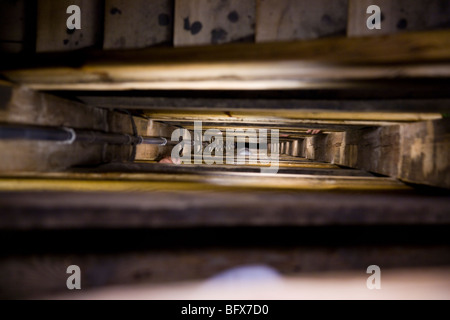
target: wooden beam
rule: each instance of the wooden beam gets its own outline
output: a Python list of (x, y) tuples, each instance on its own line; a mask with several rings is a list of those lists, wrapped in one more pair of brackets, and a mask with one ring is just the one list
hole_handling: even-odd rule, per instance
[(21, 193), (1, 190), (0, 195), (1, 212), (0, 229), (7, 230), (93, 229), (98, 228), (107, 229), (148, 228), (154, 229), (163, 228), (167, 229), (174, 228), (250, 226), (336, 226), (413, 225), (421, 226), (432, 225), (449, 225), (450, 215), (447, 196), (410, 192), (367, 192), (363, 193), (315, 192), (289, 192), (273, 191), (269, 192), (249, 190), (217, 192), (213, 190), (198, 192), (190, 190), (181, 191), (116, 193), (104, 192), (63, 192), (63, 190), (33, 192), (22, 190)]
[[(171, 126), (167, 124), (152, 120), (148, 119), (147, 120), (141, 119), (141, 126), (138, 130), (139, 135), (145, 136), (156, 137), (163, 137), (170, 141), (172, 133), (178, 127)], [(142, 144), (137, 146), (136, 147), (136, 154), (135, 159), (136, 161), (143, 160), (158, 160), (167, 156), (171, 156), (172, 146), (162, 146), (154, 145)]]
[[(17, 87), (3, 83), (0, 87), (0, 122), (6, 123), (40, 125), (45, 126), (62, 126), (81, 129), (90, 129), (109, 132), (133, 134), (132, 121), (129, 115), (110, 110), (103, 109), (64, 99), (51, 95), (33, 91), (25, 87)], [(74, 165), (93, 165), (111, 161), (129, 161), (132, 156), (132, 148), (128, 146), (105, 145), (76, 142), (70, 145), (41, 141), (11, 140), (1, 140), (0, 145), (4, 152), (0, 166), (0, 172), (35, 171), (55, 171), (64, 170)], [(154, 122), (138, 117), (133, 117), (139, 135), (159, 136), (161, 135), (170, 138), (173, 128), (161, 123)], [(136, 159), (153, 160), (170, 153), (170, 147), (163, 147), (148, 145), (139, 145), (136, 151)]]
[(131, 52), (104, 52), (86, 56), (80, 55), (56, 64), (47, 60), (47, 67), (42, 64), (46, 59), (50, 59), (51, 55), (22, 64), (35, 66), (35, 68), (18, 68), (14, 63), (1, 67), (3, 75), (12, 81), (26, 84), (34, 89), (101, 90), (153, 89), (235, 89), (239, 90), (258, 89), (296, 89), (319, 88), (357, 88), (365, 81), (395, 78), (398, 83), (405, 79), (426, 78), (446, 79), (450, 77), (450, 31), (407, 33), (380, 38), (324, 39), (310, 41), (278, 44), (230, 44), (221, 46), (197, 47), (175, 49), (169, 48), (155, 48)]
[(428, 182), (433, 185), (450, 188), (450, 119), (446, 119), (439, 121), (433, 121), (421, 122), (405, 126), (400, 126), (401, 148), (398, 169), (398, 177), (405, 181), (415, 183)]
[(319, 161), (327, 161), (333, 163), (362, 169), (398, 178), (408, 182), (446, 188), (450, 188), (450, 169), (448, 160), (450, 156), (450, 135), (449, 119), (442, 119), (433, 121), (426, 121), (409, 124), (364, 129), (307, 138), (307, 158)]
[(334, 119), (347, 117), (349, 119), (359, 119), (359, 117), (372, 118), (389, 117), (393, 118), (408, 114), (449, 112), (450, 100), (446, 99), (373, 99), (369, 100), (359, 99), (320, 100), (304, 99), (232, 99), (224, 97), (220, 99), (210, 98), (193, 98), (141, 97), (121, 96), (117, 94), (101, 96), (94, 93), (90, 95), (81, 93), (76, 97), (88, 104), (106, 108), (117, 108), (162, 111), (188, 111), (192, 112), (209, 111), (259, 112), (268, 112), (275, 109), (277, 113), (290, 111), (300, 114), (302, 118), (312, 118), (310, 112), (314, 112), (314, 117), (318, 119), (328, 115)]
[(253, 173), (219, 172), (205, 174), (200, 173), (180, 175), (176, 173), (129, 173), (125, 174), (117, 173), (90, 174), (84, 173), (70, 173), (14, 174), (2, 174), (0, 181), (0, 190), (7, 191), (45, 190), (86, 191), (159, 191), (176, 190), (180, 191), (193, 190), (202, 191), (213, 190), (222, 191), (251, 189), (252, 190), (353, 190), (365, 191), (396, 190), (404, 191), (411, 188), (392, 178), (342, 176), (287, 175)]
[[(235, 122), (231, 121), (227, 123), (221, 122), (202, 122), (202, 129), (218, 129), (225, 132), (228, 129), (241, 129), (245, 130), (249, 128), (257, 128), (270, 130), (271, 129), (278, 129), (280, 133), (289, 132), (296, 132), (303, 135), (309, 129), (318, 129), (325, 130), (328, 132), (339, 132), (348, 130), (359, 129), (367, 127), (367, 125), (360, 123), (345, 124), (341, 123), (334, 124), (330, 123), (318, 123), (314, 121), (309, 123), (305, 121), (301, 123), (296, 123), (291, 121), (291, 123), (278, 123), (274, 121), (255, 121), (247, 122), (242, 120)], [(193, 121), (176, 121), (172, 120), (164, 121), (168, 124), (176, 126), (181, 126), (189, 130), (194, 130), (195, 126)], [(378, 121), (376, 125), (373, 121), (371, 124), (376, 126), (384, 124)], [(387, 125), (395, 125), (395, 123), (383, 123)]]
[(442, 115), (438, 113), (399, 113), (391, 112), (387, 113), (375, 112), (352, 112), (336, 111), (318, 112), (313, 110), (303, 111), (280, 109), (274, 109), (272, 110), (233, 110), (221, 111), (203, 110), (199, 111), (185, 110), (143, 110), (143, 114), (155, 120), (164, 121), (187, 122), (197, 121), (223, 123), (238, 123), (242, 122), (248, 124), (268, 123), (279, 124), (289, 124), (301, 126), (303, 124), (355, 125), (375, 126), (382, 125), (389, 125), (397, 123), (441, 119)]
[[(175, 166), (166, 164), (143, 162), (136, 163), (111, 163), (88, 169), (76, 168), (72, 169), (75, 172), (106, 173), (114, 172), (131, 173), (173, 173), (184, 174), (191, 173), (195, 174), (200, 172), (203, 173), (226, 172), (252, 172), (256, 173), (260, 172), (259, 166), (241, 165), (230, 165), (224, 164), (220, 165), (216, 164), (210, 165), (191, 165)], [(316, 163), (303, 159), (296, 158), (297, 160), (290, 161), (289, 164), (280, 161), (278, 174), (299, 174), (333, 176), (371, 176), (373, 175), (365, 171), (354, 169), (342, 169), (337, 166), (329, 166), (328, 164)]]

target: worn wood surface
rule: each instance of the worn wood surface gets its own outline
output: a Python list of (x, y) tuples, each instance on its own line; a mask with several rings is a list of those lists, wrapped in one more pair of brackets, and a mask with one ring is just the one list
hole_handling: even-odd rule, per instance
[(355, 193), (323, 192), (245, 190), (217, 192), (211, 189), (200, 192), (193, 190), (178, 191), (128, 192), (122, 193), (98, 191), (94, 192), (65, 192), (60, 189), (53, 191), (24, 191), (20, 192), (2, 191), (0, 195), (1, 212), (0, 228), (24, 230), (39, 229), (126, 228), (176, 228), (249, 226), (366, 225), (431, 225), (448, 224), (450, 220), (450, 213), (448, 205), (448, 196), (407, 191), (400, 191)]
[[(194, 89), (198, 90), (225, 89), (248, 90), (262, 89), (361, 88), (365, 82), (383, 79), (396, 79), (396, 83), (416, 78), (435, 78), (444, 79), (450, 77), (450, 42), (449, 31), (437, 31), (426, 33), (406, 33), (383, 38), (321, 39), (312, 41), (277, 44), (231, 44), (220, 46), (181, 48), (155, 48), (129, 52), (102, 52), (89, 57), (81, 55), (62, 62), (51, 67), (52, 63), (47, 60), (49, 66), (32, 69), (21, 69), (12, 64), (1, 67), (3, 76), (13, 81), (26, 84), (31, 88), (39, 89), (102, 90), (149, 89)], [(33, 65), (33, 61), (28, 61), (28, 65)], [(78, 67), (70, 67), (74, 62)]]
[[(4, 275), (0, 279), (0, 297), (5, 298), (27, 298), (60, 293), (69, 293), (66, 287), (67, 267), (73, 264), (81, 267), (81, 293), (91, 288), (106, 288), (111, 285), (142, 284), (154, 285), (163, 284), (175, 284), (181, 281), (206, 280), (228, 269), (241, 266), (265, 266), (281, 276), (298, 276), (331, 271), (355, 271), (365, 276), (361, 284), (366, 291), (366, 269), (376, 261), (383, 273), (395, 268), (445, 267), (449, 265), (449, 250), (448, 241), (443, 240), (448, 229), (436, 227), (432, 228), (365, 228), (360, 226), (355, 228), (311, 228), (265, 228), (257, 230), (237, 229), (230, 235), (230, 229), (194, 229), (186, 231), (131, 230), (127, 232), (98, 230), (67, 231), (59, 232), (2, 233), (2, 240), (17, 244), (14, 252), (21, 254), (8, 255), (12, 250), (3, 251), (0, 260), (0, 272)], [(426, 242), (417, 238), (417, 234), (426, 231), (433, 232)], [(445, 275), (440, 281), (449, 282)], [(387, 285), (383, 290), (389, 290)]]
[(450, 119), (446, 119), (439, 121), (433, 121), (421, 122), (405, 126), (400, 126), (400, 136), (401, 142), (400, 157), (398, 165), (398, 175), (402, 180), (414, 183), (422, 183), (430, 181), (430, 184), (443, 187), (450, 188)]
[(304, 40), (330, 36), (345, 35), (346, 31), (348, 0), (318, 0), (314, 1), (300, 0), (257, 0), (256, 42)]
[[(0, 95), (2, 99), (0, 103), (0, 121), (5, 123), (26, 124), (48, 126), (62, 126), (83, 129), (90, 129), (111, 132), (133, 134), (132, 122), (129, 115), (115, 111), (98, 108), (46, 94), (33, 91), (27, 88), (4, 84), (0, 86)], [(15, 171), (57, 171), (66, 169), (73, 165), (96, 165), (105, 162), (130, 160), (132, 151), (130, 146), (99, 145), (91, 145), (79, 142), (69, 145), (40, 141), (9, 140), (0, 142), (1, 149), (5, 150), (0, 163), (0, 171), (4, 172)], [(139, 135), (160, 136), (170, 137), (173, 128), (163, 124), (150, 122), (144, 118), (133, 117)], [(168, 153), (170, 148), (147, 145), (137, 146), (136, 159), (153, 160)]]
[(448, 159), (450, 158), (450, 142), (449, 119), (433, 120), (395, 126), (387, 126), (376, 128), (369, 128), (307, 138), (307, 158), (358, 168), (398, 178), (412, 183), (425, 184), (446, 188), (450, 187), (450, 171)]
[[(391, 34), (399, 32), (438, 29), (446, 29), (450, 28), (450, 2), (446, 0), (416, 0), (412, 1), (408, 0), (349, 0), (348, 36), (371, 36)], [(382, 13), (381, 18), (381, 29), (368, 29), (366, 25), (367, 20), (371, 14), (365, 12), (370, 5), (376, 5), (380, 7)]]
[[(74, 50), (99, 45), (103, 32), (103, 1), (97, 0), (60, 0), (56, 1), (48, 0), (38, 0), (37, 9), (37, 29), (36, 52), (65, 51)], [(69, 30), (65, 24), (70, 15), (65, 12), (70, 5), (79, 5), (81, 12), (81, 29)]]
[[(364, 123), (356, 121), (349, 123), (325, 123), (327, 122), (320, 123), (317, 121), (300, 121), (297, 123), (293, 121), (287, 123), (283, 123), (272, 121), (259, 121), (252, 119), (254, 120), (247, 123), (242, 121), (234, 122), (231, 121), (227, 122), (206, 122), (202, 123), (203, 130), (214, 128), (224, 131), (231, 128), (246, 130), (250, 128), (257, 128), (270, 130), (271, 129), (278, 129), (280, 133), (289, 132), (289, 133), (304, 134), (310, 129), (322, 129), (328, 132), (338, 132), (347, 130), (358, 129), (366, 127)], [(185, 127), (186, 129), (193, 130), (195, 126), (193, 120), (178, 121), (169, 122), (173, 125), (179, 125)], [(395, 125), (395, 122), (380, 122), (375, 123), (373, 122), (369, 123), (376, 126), (379, 125)]]
[(333, 111), (322, 112), (313, 110), (304, 111), (290, 110), (275, 108), (271, 110), (226, 110), (222, 111), (202, 110), (143, 110), (144, 115), (156, 120), (171, 122), (184, 122), (191, 123), (194, 121), (203, 121), (206, 126), (209, 123), (221, 123), (225, 125), (229, 123), (233, 123), (237, 126), (245, 125), (272, 124), (276, 127), (278, 125), (288, 125), (300, 127), (307, 124), (328, 125), (331, 130), (335, 125), (349, 126), (353, 125), (374, 126), (417, 121), (441, 119), (442, 115), (439, 113), (409, 113), (391, 112), (387, 113), (375, 112), (355, 112)]
[[(166, 164), (154, 163), (147, 161), (138, 161), (134, 163), (111, 163), (92, 168), (73, 168), (75, 172), (105, 173), (110, 172), (135, 173), (177, 173), (181, 174), (202, 172), (203, 173), (222, 171), (229, 172), (260, 172), (259, 166), (217, 164), (207, 165), (197, 164), (179, 166), (175, 166)], [(369, 173), (361, 170), (353, 169), (342, 169), (337, 166), (328, 164), (309, 161), (302, 158), (295, 158), (286, 163), (282, 157), (279, 166), (278, 174), (299, 174), (320, 175), (343, 176), (373, 176)]]
[(59, 98), (55, 96), (38, 92), (31, 90), (24, 86), (2, 85), (0, 89), (4, 92), (5, 100), (0, 101), (0, 119), (2, 122), (30, 124), (49, 126), (53, 125), (80, 128), (89, 128), (99, 130), (106, 130), (105, 116), (107, 111), (103, 109), (90, 107), (81, 103)]
[(103, 49), (119, 49), (142, 48), (160, 44), (172, 44), (173, 32), (173, 23), (174, 0), (154, 0), (150, 1), (142, 0), (124, 1), (126, 0), (105, 0), (105, 17), (104, 38)]
[[(0, 118), (2, 122), (41, 125), (65, 126), (79, 128), (90, 128), (100, 130), (106, 129), (105, 110), (90, 108), (82, 104), (65, 100), (48, 95), (37, 93), (23, 87), (2, 87), (10, 92), (8, 100), (3, 101), (3, 106), (0, 110)], [(71, 146), (42, 141), (34, 141), (2, 140), (0, 144), (3, 151), (0, 166), (1, 172), (18, 171), (33, 171), (62, 170), (73, 164), (95, 163), (100, 164), (102, 161), (103, 145), (87, 145), (80, 143), (76, 143)]]
[(248, 0), (244, 1), (234, 0), (175, 0), (174, 46), (179, 46), (213, 44), (218, 44), (232, 42), (253, 41), (255, 32), (255, 0)]
[(394, 179), (390, 178), (343, 176), (286, 175), (251, 173), (216, 172), (205, 175), (200, 172), (196, 174), (189, 174), (181, 175), (174, 173), (170, 174), (166, 173), (128, 174), (115, 173), (101, 174), (68, 174), (64, 173), (60, 176), (54, 174), (45, 176), (11, 176), (4, 175), (0, 181), (0, 190), (8, 191), (45, 190), (54, 191), (58, 190), (73, 191), (120, 191), (124, 192), (143, 191), (195, 190), (200, 191), (214, 190), (219, 191), (252, 189), (253, 190), (356, 190), (364, 191), (397, 190), (406, 190), (410, 188)]
[(201, 112), (200, 111), (210, 112), (225, 111), (263, 114), (272, 111), (269, 109), (276, 109), (278, 113), (291, 115), (300, 114), (302, 118), (311, 118), (322, 119), (328, 116), (334, 119), (372, 119), (377, 118), (381, 120), (393, 119), (416, 120), (425, 120), (417, 117), (419, 113), (436, 113), (449, 111), (450, 99), (335, 99), (323, 100), (278, 98), (263, 99), (253, 98), (249, 99), (223, 98), (183, 98), (123, 96), (119, 93), (104, 96), (91, 92), (87, 96), (85, 91), (76, 97), (88, 104), (90, 104), (105, 108), (117, 108), (162, 111), (168, 112), (183, 111)]

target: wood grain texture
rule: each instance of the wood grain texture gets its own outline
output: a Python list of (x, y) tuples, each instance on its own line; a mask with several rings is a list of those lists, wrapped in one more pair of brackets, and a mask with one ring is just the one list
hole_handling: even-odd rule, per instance
[(185, 111), (199, 112), (203, 111), (212, 113), (227, 111), (245, 113), (267, 113), (274, 109), (290, 116), (297, 114), (303, 118), (309, 118), (324, 119), (328, 116), (334, 119), (367, 119), (372, 118), (385, 119), (405, 119), (414, 120), (414, 114), (423, 113), (435, 113), (450, 111), (450, 99), (362, 99), (358, 100), (342, 99), (318, 99), (314, 100), (310, 99), (275, 98), (267, 99), (255, 98), (247, 99), (227, 98), (189, 98), (181, 97), (177, 98), (163, 97), (134, 97), (117, 94), (110, 96), (103, 96), (92, 93), (88, 95), (84, 92), (76, 97), (86, 103), (105, 108), (120, 108), (171, 112), (176, 113)]
[(76, 90), (177, 89), (209, 90), (218, 89), (254, 90), (259, 89), (364, 88), (370, 86), (370, 81), (395, 80), (396, 85), (408, 80), (420, 78), (446, 79), (450, 77), (450, 42), (449, 31), (435, 31), (423, 33), (406, 33), (382, 38), (322, 39), (303, 42), (276, 44), (269, 43), (255, 44), (225, 44), (221, 46), (178, 48), (155, 48), (129, 52), (103, 52), (86, 56), (71, 56), (74, 60), (57, 63), (47, 60), (45, 68), (39, 62), (39, 57), (34, 61), (29, 61), (29, 66), (37, 62), (38, 68), (29, 69), (12, 65), (0, 67), (1, 73), (9, 80), (26, 84), (33, 89)]
[[(99, 41), (102, 37), (103, 30), (102, 21), (103, 8), (102, 1), (98, 0), (38, 0), (36, 52), (65, 51), (74, 50), (99, 45)], [(81, 10), (81, 30), (67, 30), (66, 22), (70, 15), (66, 13), (67, 7), (71, 5), (78, 5)]]
[(423, 121), (415, 123), (347, 131), (342, 133), (335, 133), (308, 138), (307, 158), (319, 161), (325, 161), (346, 166), (358, 168), (398, 178), (408, 182), (446, 188), (450, 188), (450, 171), (448, 159), (450, 158), (450, 143), (449, 118), (431, 121)]
[(438, 121), (433, 121), (421, 122), (405, 126), (400, 126), (401, 148), (398, 170), (398, 175), (402, 180), (414, 183), (420, 183), (423, 181), (432, 181), (433, 185), (450, 188), (450, 119), (445, 119)]
[[(433, 30), (434, 29), (450, 29), (450, 2), (446, 0), (417, 0), (413, 1), (405, 0), (349, 0), (348, 36), (372, 36), (390, 34), (406, 31)], [(375, 29), (371, 30), (367, 28), (366, 22), (370, 15), (365, 12), (369, 5), (378, 5), (382, 11), (381, 22), (381, 29)]]
[(346, 34), (347, 14), (348, 0), (317, 0), (313, 1), (303, 0), (257, 0), (256, 42), (281, 41), (304, 40), (331, 36), (342, 35)]
[(391, 178), (364, 177), (348, 176), (329, 176), (295, 175), (279, 176), (275, 174), (271, 175), (264, 175), (260, 173), (236, 173), (216, 172), (205, 175), (200, 172), (196, 174), (188, 174), (182, 175), (165, 173), (127, 174), (113, 173), (97, 175), (93, 174), (83, 174), (36, 176), (23, 176), (4, 175), (0, 182), (0, 190), (7, 191), (54, 191), (58, 190), (71, 191), (93, 191), (128, 192), (137, 191), (141, 192), (158, 191), (203, 191), (212, 190), (216, 191), (239, 190), (320, 190), (324, 191), (339, 190), (379, 191), (384, 190), (409, 190), (408, 186)]
[(105, 17), (104, 38), (103, 49), (119, 49), (142, 48), (160, 44), (171, 44), (173, 36), (173, 22), (174, 0), (151, 0), (153, 1), (141, 0), (128, 1), (122, 0), (105, 0)]
[(365, 126), (391, 125), (401, 123), (417, 121), (439, 119), (443, 116), (439, 113), (401, 113), (349, 112), (320, 112), (312, 110), (304, 112), (298, 111), (274, 108), (273, 110), (268, 110), (258, 111), (254, 110), (248, 111), (211, 111), (207, 110), (199, 111), (193, 111), (189, 110), (183, 111), (174, 110), (164, 111), (156, 111), (144, 110), (143, 113), (147, 116), (153, 119), (168, 122), (185, 123), (189, 125), (194, 121), (203, 121), (207, 127), (211, 123), (218, 123), (222, 127), (232, 124), (236, 126), (254, 126), (272, 124), (274, 127), (286, 125), (301, 128), (304, 126), (317, 125), (323, 128), (328, 124), (330, 130), (337, 126), (350, 126), (354, 125)]
[[(64, 99), (48, 94), (33, 91), (25, 87), (18, 87), (10, 85), (0, 85), (0, 95), (3, 99), (0, 104), (0, 121), (4, 123), (26, 124), (58, 127), (62, 126), (83, 129), (89, 129), (110, 132), (133, 134), (132, 123), (129, 115), (110, 110), (103, 109)], [(111, 161), (120, 161), (129, 160), (131, 156), (131, 147), (127, 146), (101, 145), (93, 145), (77, 142), (71, 145), (67, 145), (42, 141), (2, 140), (0, 146), (5, 151), (0, 165), (0, 172), (21, 171), (60, 171), (74, 165), (93, 165)], [(143, 132), (137, 133), (146, 135), (148, 122), (144, 118), (134, 117), (135, 122), (138, 128), (144, 127)], [(144, 158), (148, 161), (153, 158)], [(157, 150), (156, 146), (152, 147)]]
[(231, 190), (220, 192), (205, 190), (198, 192), (194, 190), (177, 191), (127, 192), (123, 193), (99, 191), (81, 192), (65, 192), (61, 189), (54, 191), (0, 191), (0, 203), (2, 207), (0, 226), (0, 230), (43, 230), (130, 229), (139, 228), (162, 229), (206, 227), (283, 226), (352, 226), (415, 225), (419, 226), (434, 225), (447, 225), (450, 221), (450, 212), (448, 206), (448, 196), (429, 193), (422, 193), (412, 190), (345, 193), (314, 191), (307, 192), (301, 191), (265, 190)]
[(255, 0), (248, 0), (244, 1), (234, 0), (175, 0), (174, 46), (180, 46), (208, 44), (218, 44), (232, 42), (250, 41), (254, 39), (255, 29)]
[[(109, 172), (135, 173), (180, 173), (178, 174), (197, 173), (201, 170), (203, 173), (216, 172), (260, 172), (259, 166), (217, 164), (207, 165), (191, 165), (175, 166), (157, 163), (152, 163), (148, 161), (138, 161), (133, 163), (111, 163), (88, 169), (84, 168), (80, 168), (72, 169), (76, 172), (106, 173)], [(310, 161), (303, 158), (295, 158), (287, 163), (281, 159), (278, 174), (297, 174), (341, 176), (371, 176), (373, 175), (363, 170), (351, 169), (342, 169), (337, 166)]]

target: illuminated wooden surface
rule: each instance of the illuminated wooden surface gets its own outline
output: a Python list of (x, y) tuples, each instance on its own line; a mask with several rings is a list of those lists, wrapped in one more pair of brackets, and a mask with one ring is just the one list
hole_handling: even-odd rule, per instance
[(247, 189), (288, 190), (405, 190), (410, 188), (393, 178), (367, 177), (302, 175), (285, 174), (281, 175), (256, 173), (240, 173), (227, 172), (211, 173), (185, 174), (149, 173), (145, 174), (119, 173), (85, 174), (80, 173), (44, 174), (27, 176), (7, 177), (3, 176), (0, 182), (0, 190), (17, 190), (42, 190), (89, 191), (159, 191), (182, 190), (218, 190)]
[(220, 46), (206, 46), (190, 48), (154, 48), (135, 51), (119, 52), (99, 52), (87, 55), (79, 54), (55, 58), (48, 54), (29, 59), (26, 64), (4, 64), (0, 68), (1, 72), (7, 79), (24, 84), (34, 89), (51, 90), (115, 90), (138, 89), (200, 89), (204, 90), (217, 89), (293, 89), (358, 87), (362, 80), (424, 78), (445, 78), (450, 76), (450, 31), (437, 31), (431, 32), (407, 33), (378, 38), (338, 38), (322, 39), (304, 42), (249, 44), (232, 44)]

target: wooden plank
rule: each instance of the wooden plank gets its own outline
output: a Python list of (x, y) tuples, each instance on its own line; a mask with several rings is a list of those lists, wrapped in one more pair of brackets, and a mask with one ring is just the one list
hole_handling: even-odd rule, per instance
[[(74, 50), (99, 45), (99, 41), (102, 37), (103, 30), (102, 21), (103, 3), (99, 0), (38, 0), (37, 23), (37, 29), (36, 52), (65, 51)], [(68, 30), (66, 23), (70, 15), (65, 12), (70, 5), (76, 5), (80, 7), (81, 11), (81, 29)]]
[(325, 161), (346, 166), (358, 168), (398, 178), (408, 182), (446, 188), (450, 188), (450, 169), (448, 160), (450, 156), (450, 135), (449, 119), (433, 120), (395, 126), (390, 126), (349, 131), (341, 133), (335, 133), (308, 138), (307, 158), (319, 161)]
[[(242, 121), (237, 122), (230, 122), (226, 123), (220, 122), (203, 122), (202, 126), (204, 130), (216, 128), (222, 131), (232, 128), (245, 130), (249, 128), (258, 128), (270, 130), (271, 129), (278, 129), (280, 133), (289, 132), (295, 132), (299, 134), (305, 134), (310, 129), (322, 129), (328, 132), (338, 132), (343, 131), (363, 128), (368, 126), (354, 122), (353, 124), (345, 124), (319, 123), (315, 122), (309, 123), (306, 122), (295, 124), (295, 122), (287, 123), (278, 123), (274, 121), (269, 122), (261, 121), (254, 121), (250, 123), (246, 123)], [(190, 130), (194, 130), (194, 121), (168, 121), (172, 125), (178, 125)], [(385, 122), (384, 125), (395, 125), (395, 123)], [(382, 125), (383, 123), (379, 122), (376, 124), (372, 122), (372, 125)]]
[(328, 100), (292, 99), (238, 99), (225, 97), (220, 99), (212, 98), (189, 98), (181, 97), (177, 98), (159, 97), (140, 97), (122, 96), (118, 94), (103, 96), (92, 93), (88, 95), (84, 92), (76, 97), (86, 103), (105, 108), (117, 108), (162, 111), (168, 112), (181, 111), (199, 112), (204, 111), (227, 111), (234, 112), (263, 113), (272, 110), (282, 113), (292, 112), (289, 116), (297, 114), (303, 118), (309, 118), (313, 117), (317, 119), (331, 117), (335, 119), (384, 119), (405, 118), (410, 116), (409, 120), (414, 120), (414, 113), (417, 120), (424, 120), (417, 118), (419, 113), (437, 113), (450, 111), (450, 99), (362, 99), (354, 100), (350, 99)]
[[(440, 29), (446, 29), (450, 28), (450, 3), (446, 0), (417, 0), (413, 1), (405, 0), (349, 0), (348, 36), (369, 36), (391, 34), (399, 32)], [(366, 22), (370, 15), (365, 12), (370, 5), (376, 5), (380, 7), (382, 13), (381, 18), (381, 29), (367, 29)]]
[[(84, 129), (88, 129), (119, 133), (133, 134), (132, 120), (128, 114), (94, 107), (60, 98), (47, 94), (38, 93), (23, 87), (16, 87), (12, 85), (2, 84), (0, 88), (0, 122), (15, 123), (49, 126), (63, 126)], [(85, 144), (76, 144), (77, 149), (72, 151), (70, 146), (46, 142), (8, 141), (1, 141), (0, 143), (6, 150), (11, 150), (10, 154), (0, 167), (0, 171), (6, 172), (11, 170), (15, 171), (21, 169), (44, 171), (52, 166), (52, 170), (60, 170), (68, 167), (64, 160), (60, 165), (50, 165), (47, 157), (61, 158), (63, 152), (76, 153), (83, 159), (83, 149), (86, 156), (82, 162), (75, 162), (76, 157), (67, 157), (68, 163), (79, 164), (98, 164), (111, 161), (122, 161), (130, 159), (130, 147), (109, 145), (105, 148), (101, 146), (89, 146)], [(166, 124), (139, 117), (132, 117), (137, 129), (137, 135), (148, 136), (161, 136), (170, 140), (172, 131), (177, 129)], [(170, 154), (172, 147), (168, 146), (142, 145), (136, 146), (135, 160), (154, 160), (159, 159)], [(36, 160), (42, 158), (47, 150), (48, 154), (39, 164)], [(17, 144), (23, 147), (13, 147)], [(90, 153), (96, 153), (95, 157)]]
[(253, 41), (255, 32), (255, 0), (248, 0), (244, 1), (234, 0), (175, 0), (174, 46), (180, 46), (210, 44), (218, 44), (232, 42)]
[[(203, 172), (201, 173), (214, 172), (260, 172), (259, 166), (217, 164), (209, 165), (192, 165), (174, 166), (166, 164), (143, 162), (144, 161), (131, 163), (112, 163), (99, 166), (94, 168), (86, 169), (79, 168), (73, 169), (76, 172), (104, 173), (111, 172), (134, 173), (175, 173), (182, 174)], [(282, 162), (279, 165), (278, 174), (297, 174), (320, 175), (343, 176), (372, 176), (371, 174), (361, 170), (351, 169), (342, 169), (336, 166), (327, 166), (301, 159), (300, 161), (290, 161), (289, 166)]]
[[(300, 128), (304, 125), (316, 125), (322, 128), (326, 127), (328, 125), (332, 128), (339, 125), (346, 126), (353, 126), (351, 125), (364, 126), (393, 125), (404, 121), (391, 121), (369, 120), (335, 120), (328, 119), (324, 120), (318, 119), (304, 119), (285, 117), (277, 117), (273, 115), (276, 112), (272, 112), (270, 116), (262, 114), (260, 118), (253, 116), (242, 115), (238, 113), (228, 116), (205, 114), (181, 114), (183, 115), (158, 113), (148, 112), (150, 113), (145, 113), (156, 120), (165, 121), (192, 123), (196, 121), (203, 121), (207, 126), (210, 123), (222, 123), (223, 125), (232, 124), (236, 126), (242, 126), (242, 123), (245, 123), (244, 127), (250, 125), (256, 126), (260, 124), (287, 125)], [(443, 117), (439, 114), (428, 115), (429, 119), (439, 119)], [(426, 120), (427, 116), (424, 117)]]
[(300, 126), (303, 124), (311, 124), (350, 125), (386, 125), (396, 123), (408, 122), (426, 120), (433, 120), (442, 118), (441, 113), (399, 113), (391, 112), (387, 113), (375, 112), (353, 112), (335, 111), (319, 112), (310, 110), (306, 111), (302, 111), (278, 109), (272, 110), (260, 110), (256, 111), (238, 110), (217, 111), (205, 110), (200, 111), (186, 110), (143, 110), (144, 114), (149, 117), (156, 120), (165, 121), (189, 122), (196, 121), (226, 123), (238, 123), (242, 122), (248, 124), (267, 123), (286, 124), (296, 124)]
[(421, 122), (405, 126), (400, 126), (401, 148), (398, 170), (398, 175), (402, 180), (414, 183), (420, 183), (423, 181), (430, 181), (433, 185), (450, 188), (450, 119), (446, 119), (439, 121), (433, 121)]
[(89, 107), (81, 103), (59, 98), (53, 95), (36, 92), (23, 86), (11, 86), (0, 86), (1, 89), (4, 93), (6, 100), (1, 100), (0, 113), (0, 121), (4, 122), (13, 123), (31, 124), (47, 126), (51, 126), (55, 125), (79, 128), (89, 128), (97, 130), (106, 130), (105, 116), (108, 112), (103, 109)]
[[(406, 33), (384, 38), (322, 39), (305, 42), (284, 43), (279, 45), (271, 44), (232, 44), (216, 46), (175, 49), (171, 48), (158, 48), (128, 52), (103, 52), (90, 57), (73, 57), (68, 67), (62, 67), (47, 60), (47, 66), (39, 65), (32, 69), (14, 69), (14, 64), (2, 67), (2, 74), (9, 80), (26, 84), (31, 88), (39, 89), (70, 90), (183, 89), (205, 90), (220, 89), (253, 90), (258, 89), (363, 88), (373, 81), (396, 79), (395, 83), (420, 78), (444, 80), (450, 78), (450, 42), (449, 31), (437, 31), (429, 33)], [(64, 61), (61, 65), (68, 65), (69, 61)], [(78, 67), (69, 67), (76, 62)]]
[(119, 49), (142, 48), (160, 44), (171, 44), (173, 36), (173, 22), (174, 0), (151, 0), (153, 1), (141, 0), (128, 1), (122, 0), (105, 0), (105, 17), (104, 38), (103, 49)]
[(201, 191), (212, 190), (220, 191), (249, 189), (256, 190), (356, 190), (362, 191), (389, 190), (407, 190), (411, 188), (396, 180), (391, 178), (365, 177), (331, 176), (297, 175), (279, 175), (274, 174), (218, 172), (206, 175), (200, 173), (186, 175), (153, 173), (127, 174), (116, 173), (94, 174), (71, 173), (59, 175), (53, 174), (35, 176), (13, 175), (4, 175), (0, 182), (0, 190), (7, 191), (47, 190), (52, 191), (58, 190), (73, 191), (109, 191), (113, 192), (120, 191), (126, 192), (131, 191), (144, 191), (193, 190)]
[(330, 36), (345, 35), (346, 31), (348, 0), (317, 0), (312, 2), (305, 0), (257, 0), (256, 42), (304, 40)]
[[(185, 191), (114, 193), (103, 192), (67, 192), (58, 191), (41, 191), (1, 192), (0, 203), (2, 207), (0, 229), (5, 230), (95, 229), (160, 228), (167, 229), (176, 228), (251, 226), (336, 226), (415, 225), (421, 226), (432, 225), (444, 225), (450, 223), (450, 213), (448, 205), (448, 197), (423, 193), (387, 192), (338, 193), (334, 192), (289, 192), (273, 191), (269, 192), (248, 190), (219, 192), (205, 190), (201, 192)], [(323, 201), (325, 195), (327, 201)]]
[[(71, 101), (47, 94), (35, 92), (25, 87), (15, 87), (11, 85), (1, 85), (0, 90), (0, 97), (5, 98), (0, 101), (0, 121), (4, 123), (27, 124), (47, 126), (62, 126), (83, 129), (89, 129), (112, 132), (133, 134), (131, 118), (127, 115), (109, 110), (88, 106), (78, 102)], [(33, 171), (54, 171), (63, 170), (73, 165), (96, 164), (115, 160), (120, 161), (129, 160), (131, 156), (131, 147), (127, 146), (99, 145), (91, 145), (79, 142), (68, 145), (42, 141), (2, 140), (0, 145), (4, 152), (0, 166), (0, 172)], [(135, 118), (136, 123), (143, 120)], [(145, 126), (148, 121), (144, 121)]]

